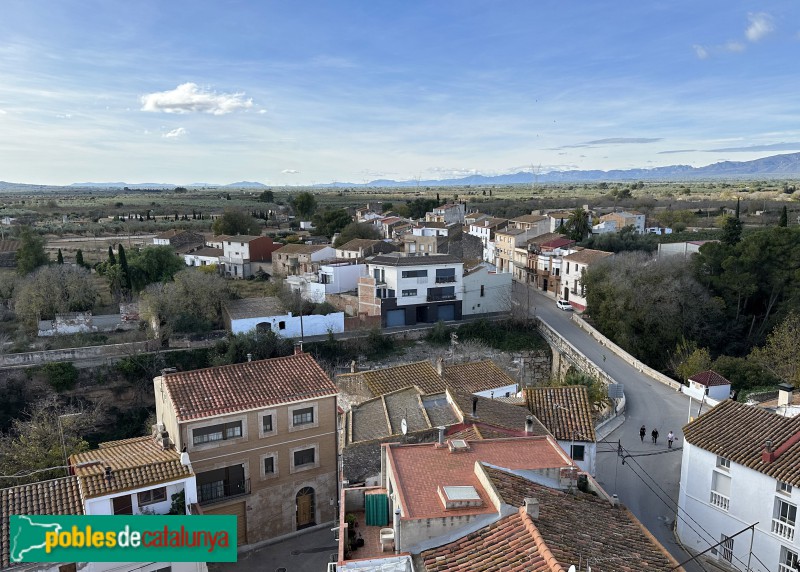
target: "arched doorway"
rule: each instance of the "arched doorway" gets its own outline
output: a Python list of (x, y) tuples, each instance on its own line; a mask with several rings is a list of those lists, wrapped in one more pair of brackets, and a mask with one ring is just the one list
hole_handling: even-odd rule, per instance
[(296, 497), (296, 508), (297, 530), (316, 525), (315, 518), (315, 493), (313, 488), (309, 487), (304, 487), (297, 492)]

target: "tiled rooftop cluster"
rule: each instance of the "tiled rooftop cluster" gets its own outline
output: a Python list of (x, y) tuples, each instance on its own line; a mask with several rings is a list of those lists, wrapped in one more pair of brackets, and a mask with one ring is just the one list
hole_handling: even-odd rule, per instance
[(571, 440), (596, 441), (592, 409), (586, 388), (582, 386), (569, 386), (565, 387), (547, 387), (525, 388), (527, 407), (558, 440)]

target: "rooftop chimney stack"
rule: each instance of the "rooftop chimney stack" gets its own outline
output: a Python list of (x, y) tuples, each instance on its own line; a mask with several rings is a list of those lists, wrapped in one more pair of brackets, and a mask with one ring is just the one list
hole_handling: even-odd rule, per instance
[(538, 499), (526, 497), (524, 500), (525, 506), (525, 511), (528, 516), (533, 520), (537, 520), (539, 517), (539, 503)]
[(438, 428), (437, 426), (438, 432), (438, 446), (443, 447), (445, 444), (445, 433), (446, 427), (444, 426), (439, 426)]
[(303, 343), (304, 342), (300, 341), (295, 343), (294, 350), (294, 355), (297, 355), (303, 353)]
[(532, 432), (533, 428), (533, 416), (529, 414), (526, 418), (525, 425), (525, 434), (529, 436)]
[(478, 397), (473, 395), (472, 400), (472, 415), (473, 417), (477, 417), (477, 413)]
[(248, 353), (247, 356), (247, 360), (248, 362), (252, 362), (252, 353)]
[(444, 375), (444, 360), (442, 356), (439, 356), (436, 361), (436, 368), (437, 374), (441, 377), (445, 376)]
[(786, 383), (782, 383), (778, 385), (778, 406), (779, 408), (783, 407), (784, 408), (792, 405), (793, 399), (793, 391), (794, 387), (790, 384)]
[(350, 373), (358, 373), (357, 362), (356, 360), (352, 360), (350, 366)]

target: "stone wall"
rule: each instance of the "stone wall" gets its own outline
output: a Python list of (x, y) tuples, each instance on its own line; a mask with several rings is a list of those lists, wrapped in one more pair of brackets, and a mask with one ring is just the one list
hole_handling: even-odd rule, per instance
[(149, 341), (97, 346), (90, 346), (79, 348), (72, 348), (0, 355), (0, 367), (28, 366), (39, 365), (50, 362), (71, 361), (109, 357), (127, 356), (139, 352), (151, 352), (159, 349), (159, 345), (156, 341), (150, 340)]

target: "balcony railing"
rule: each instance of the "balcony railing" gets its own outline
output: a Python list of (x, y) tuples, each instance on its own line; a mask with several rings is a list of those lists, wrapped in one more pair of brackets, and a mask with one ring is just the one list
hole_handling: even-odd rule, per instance
[(435, 279), (435, 283), (439, 284), (442, 283), (452, 283), (456, 282), (456, 280), (455, 276), (437, 276)]
[(427, 302), (447, 301), (456, 300), (456, 295), (427, 295)]
[(729, 497), (720, 494), (715, 491), (711, 491), (710, 499), (710, 503), (715, 506), (723, 510), (728, 511), (730, 501)]
[(779, 567), (778, 572), (797, 572), (797, 568), (784, 564), (779, 564)]
[(782, 521), (778, 519), (772, 519), (771, 532), (781, 537), (790, 541), (794, 541), (795, 529), (794, 523), (789, 523)]
[(210, 486), (199, 485), (197, 488), (198, 491), (199, 503), (203, 505), (211, 504), (224, 501), (230, 498), (245, 495), (250, 493), (250, 482), (248, 478), (240, 481), (231, 481), (214, 483)]

